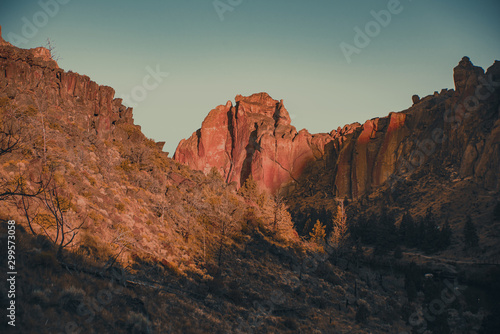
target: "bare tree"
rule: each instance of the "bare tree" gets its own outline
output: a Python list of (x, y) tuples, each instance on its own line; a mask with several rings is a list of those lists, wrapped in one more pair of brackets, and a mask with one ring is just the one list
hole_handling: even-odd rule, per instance
[(47, 38), (45, 48), (49, 50), (51, 59), (57, 62), (60, 60), (60, 56), (55, 52), (56, 48), (54, 41), (49, 38)]
[(2, 125), (0, 129), (0, 156), (13, 152), (20, 147), (21, 141), (21, 137), (20, 132), (18, 128), (14, 122), (10, 121), (5, 122), (4, 123), (2, 119)]
[[(66, 221), (66, 214), (70, 207), (70, 199), (62, 195), (60, 189), (54, 181), (52, 186), (41, 194), (40, 199), (42, 201), (43, 205), (48, 211), (52, 219), (39, 222), (39, 225), (46, 236), (58, 247), (57, 256), (58, 258), (62, 258), (62, 250), (72, 242), (86, 221), (86, 218), (80, 223), (73, 227)], [(47, 231), (52, 228), (55, 229), (55, 236)]]
[[(21, 149), (26, 138), (21, 132), (17, 117), (14, 113), (9, 113), (7, 120), (0, 120), (1, 123), (0, 128), (0, 157), (9, 154), (11, 154), (20, 149)], [(36, 197), (43, 191), (44, 185), (43, 181), (41, 179), (32, 183), (37, 185), (34, 190), (28, 190), (26, 177), (20, 172), (17, 176), (9, 180), (0, 177), (0, 201), (6, 200), (15, 196), (28, 197)]]

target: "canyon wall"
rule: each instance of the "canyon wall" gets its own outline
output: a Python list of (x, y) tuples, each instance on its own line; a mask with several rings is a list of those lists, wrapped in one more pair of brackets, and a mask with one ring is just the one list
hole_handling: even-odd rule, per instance
[[(240, 187), (250, 174), (265, 189), (273, 194), (283, 186), (308, 177), (307, 173), (313, 173), (329, 179), (328, 189), (334, 196), (357, 198), (380, 186), (390, 184), (403, 179), (423, 166), (449, 164), (459, 168), (461, 178), (473, 177), (485, 187), (495, 190), (499, 189), (500, 143), (499, 101), (500, 71), (500, 62), (496, 61), (485, 73), (483, 69), (472, 64), (465, 56), (454, 70), (455, 90), (444, 89), (422, 99), (413, 95), (413, 105), (406, 110), (391, 113), (387, 116), (368, 120), (364, 124), (354, 123), (327, 133), (311, 134), (306, 130), (296, 130), (282, 101), (273, 100), (267, 93), (254, 94), (248, 97), (236, 96), (234, 107), (231, 101), (212, 110), (203, 122), (202, 127), (189, 138), (179, 143), (174, 159), (193, 168), (208, 173), (214, 166), (228, 182), (234, 182)], [(309, 165), (317, 167), (307, 169)]]

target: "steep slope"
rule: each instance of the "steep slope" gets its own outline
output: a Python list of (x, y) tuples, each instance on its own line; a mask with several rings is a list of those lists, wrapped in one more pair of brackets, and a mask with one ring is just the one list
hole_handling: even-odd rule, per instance
[[(69, 247), (83, 246), (90, 252), (104, 249), (103, 257), (119, 255), (119, 261), (126, 263), (135, 259), (146, 258), (182, 270), (199, 270), (198, 263), (210, 260), (215, 251), (215, 238), (220, 238), (220, 225), (216, 220), (223, 216), (234, 218), (234, 231), (238, 230), (246, 205), (245, 200), (227, 187), (217, 175), (207, 177), (173, 161), (162, 150), (163, 143), (157, 143), (145, 137), (132, 119), (132, 109), (123, 105), (121, 99), (114, 98), (114, 89), (99, 85), (86, 76), (60, 69), (48, 50), (42, 47), (28, 50), (15, 47), (0, 39), (0, 196), (0, 215), (6, 219), (15, 219), (26, 226), (30, 221), (33, 232), (55, 238), (59, 231), (55, 228), (57, 219), (65, 220), (67, 242), (73, 234), (67, 231), (82, 225)], [(7, 196), (10, 193), (35, 193), (42, 190), (36, 197)], [(10, 141), (17, 143), (12, 150), (4, 150)], [(51, 212), (55, 205), (56, 212), (61, 209), (60, 217)], [(222, 202), (217, 208), (210, 201)], [(229, 211), (228, 205), (239, 209)]]

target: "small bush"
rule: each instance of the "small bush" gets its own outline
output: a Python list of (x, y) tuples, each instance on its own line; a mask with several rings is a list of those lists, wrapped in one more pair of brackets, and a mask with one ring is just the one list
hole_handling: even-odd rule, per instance
[(118, 169), (124, 170), (122, 171), (126, 172), (129, 172), (133, 170), (134, 169), (132, 165), (128, 159), (123, 159), (118, 167)]
[(120, 213), (123, 213), (125, 210), (125, 206), (124, 204), (120, 202), (120, 203), (115, 204), (115, 206)]

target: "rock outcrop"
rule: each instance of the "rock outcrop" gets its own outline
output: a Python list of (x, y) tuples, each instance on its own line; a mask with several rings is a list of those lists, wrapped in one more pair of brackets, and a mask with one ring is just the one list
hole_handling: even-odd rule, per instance
[(454, 80), (455, 84), (455, 89), (458, 94), (472, 96), (474, 93), (474, 89), (478, 86), (479, 82), (479, 78), (484, 75), (484, 70), (481, 68), (473, 65), (469, 57), (463, 57), (458, 66), (454, 68), (453, 75)]
[(255, 94), (249, 97), (237, 96), (235, 107), (230, 101), (211, 111), (200, 128), (188, 140), (181, 140), (173, 159), (206, 173), (213, 167), (217, 168), (228, 182), (236, 182), (240, 187), (250, 174), (264, 188), (273, 193), (284, 185), (301, 179), (318, 180), (315, 186), (329, 184), (322, 191), (336, 196), (358, 198), (383, 185), (392, 184), (423, 168), (434, 169), (444, 164), (455, 166), (459, 171), (462, 178), (472, 176), (487, 189), (500, 189), (500, 124), (498, 112), (499, 103), (500, 65), (498, 61), (485, 72), (482, 68), (473, 65), (468, 57), (464, 57), (454, 70), (455, 91), (446, 89), (423, 98), (412, 96), (413, 106), (407, 110), (391, 113), (386, 117), (369, 120), (362, 125), (355, 123), (327, 134), (311, 134), (306, 130), (296, 131), (282, 102), (275, 100), (265, 93)]
[(56, 105), (65, 110), (72, 110), (72, 113), (61, 113), (61, 117), (66, 117), (69, 122), (76, 122), (86, 129), (92, 129), (99, 136), (105, 139), (109, 137), (113, 124), (121, 122), (133, 124), (132, 109), (122, 105), (122, 99), (114, 98), (115, 91), (112, 87), (98, 85), (87, 76), (72, 72), (66, 72), (58, 67), (57, 63), (52, 58), (49, 50), (42, 47), (31, 49), (23, 49), (17, 48), (4, 41), (0, 36), (0, 92), (10, 97), (16, 96), (16, 99), (24, 99), (25, 104), (30, 104), (40, 109)]
[(189, 139), (180, 142), (174, 156), (174, 159), (206, 173), (213, 167), (217, 169), (227, 182), (236, 182), (237, 186), (241, 186), (250, 174), (264, 188), (272, 192), (276, 191), (280, 186), (299, 177), (307, 163), (320, 157), (324, 154), (324, 146), (334, 139), (328, 134), (312, 135), (305, 130), (297, 131), (295, 127), (290, 124), (290, 117), (282, 101), (273, 100), (267, 93), (259, 93), (248, 97), (236, 96), (234, 106), (230, 101), (212, 110), (203, 122), (201, 129), (197, 130)]

